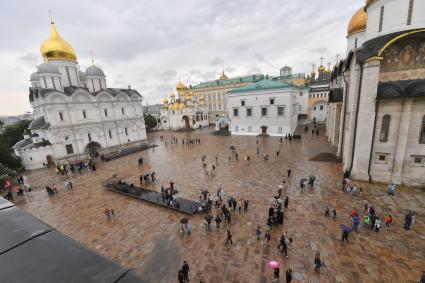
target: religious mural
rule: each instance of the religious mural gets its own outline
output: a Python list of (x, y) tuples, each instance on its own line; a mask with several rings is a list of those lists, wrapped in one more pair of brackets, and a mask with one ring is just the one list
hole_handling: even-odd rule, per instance
[(399, 41), (390, 46), (384, 51), (382, 64), (380, 70), (381, 73), (400, 71), (419, 69), (425, 69), (425, 38), (416, 37), (414, 38), (408, 38), (404, 40)]

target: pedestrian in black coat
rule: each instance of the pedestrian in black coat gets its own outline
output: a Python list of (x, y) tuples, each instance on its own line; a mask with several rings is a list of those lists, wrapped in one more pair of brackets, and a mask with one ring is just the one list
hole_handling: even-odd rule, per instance
[(184, 261), (184, 263), (182, 267), (182, 272), (184, 276), (184, 279), (187, 281), (189, 281), (188, 277), (189, 269), (190, 269), (188, 264), (187, 261)]

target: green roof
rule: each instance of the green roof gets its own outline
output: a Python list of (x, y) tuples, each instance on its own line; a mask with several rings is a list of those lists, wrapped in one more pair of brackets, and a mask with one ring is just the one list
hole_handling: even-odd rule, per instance
[(203, 88), (212, 87), (242, 83), (253, 83), (264, 79), (264, 75), (262, 74), (254, 74), (256, 75), (251, 75), (234, 78), (232, 78), (225, 80), (217, 80), (205, 82), (202, 82), (197, 85), (192, 86), (192, 89), (198, 89)]
[(243, 87), (238, 88), (228, 91), (228, 94), (244, 92), (255, 91), (262, 90), (281, 89), (286, 88), (290, 88), (295, 87), (291, 84), (273, 81), (265, 79), (264, 79), (260, 81)]

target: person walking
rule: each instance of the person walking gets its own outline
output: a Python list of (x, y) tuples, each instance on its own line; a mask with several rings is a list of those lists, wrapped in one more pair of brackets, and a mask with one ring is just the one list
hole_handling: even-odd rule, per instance
[(288, 269), (286, 272), (286, 283), (290, 283), (292, 280), (292, 269)]
[(230, 241), (231, 246), (233, 243), (232, 238), (232, 234), (230, 230), (231, 229), (227, 229), (227, 239), (225, 244), (227, 247), (227, 245)]
[(184, 278), (184, 280), (188, 282), (189, 281), (190, 281), (188, 277), (189, 273), (189, 269), (190, 269), (188, 264), (187, 261), (184, 261), (184, 263), (182, 267), (182, 271)]
[(289, 204), (289, 196), (286, 196), (284, 202), (284, 208), (287, 209)]
[(178, 273), (178, 279), (179, 283), (185, 283), (184, 275), (183, 274), (182, 270), (179, 270)]
[(258, 242), (260, 240), (261, 232), (261, 226), (259, 225), (257, 225), (256, 232)]
[(391, 215), (389, 214), (386, 219), (386, 227), (387, 229), (390, 228), (390, 224), (392, 223), (393, 219)]
[(320, 269), (322, 264), (322, 260), (320, 258), (320, 253), (317, 251), (315, 255), (314, 263), (315, 269), (316, 272), (320, 272)]
[(349, 238), (349, 232), (347, 230), (343, 229), (342, 234), (342, 240), (340, 241), (344, 242), (344, 240), (348, 242), (349, 241), (348, 236)]
[(267, 247), (268, 247), (271, 240), (271, 235), (270, 230), (267, 230), (265, 234), (265, 242), (264, 246)]

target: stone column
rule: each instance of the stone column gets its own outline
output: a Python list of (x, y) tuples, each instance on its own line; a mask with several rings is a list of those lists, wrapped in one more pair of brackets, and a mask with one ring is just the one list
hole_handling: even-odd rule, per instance
[(371, 148), (373, 133), (373, 124), (375, 117), (375, 104), (376, 100), (380, 65), (380, 60), (373, 59), (365, 62), (363, 68), (363, 74), (359, 106), (355, 144), (354, 159), (351, 174), (355, 179), (368, 180), (368, 170)]
[(406, 149), (408, 142), (408, 137), (412, 111), (413, 101), (410, 97), (410, 99), (404, 100), (400, 115), (400, 122), (398, 128), (398, 135), (397, 139), (395, 152), (394, 156), (392, 174), (392, 181), (398, 184), (402, 182), (402, 174), (405, 155)]

